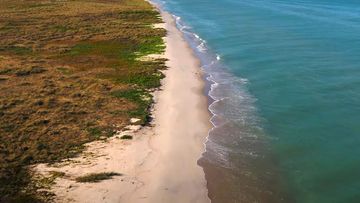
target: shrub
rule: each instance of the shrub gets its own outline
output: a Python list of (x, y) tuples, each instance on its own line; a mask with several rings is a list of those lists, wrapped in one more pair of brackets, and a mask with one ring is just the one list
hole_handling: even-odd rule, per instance
[(103, 180), (111, 179), (114, 176), (121, 176), (122, 174), (114, 172), (104, 172), (100, 173), (93, 173), (83, 176), (79, 177), (75, 179), (78, 182), (84, 182), (82, 183), (89, 182), (99, 182)]

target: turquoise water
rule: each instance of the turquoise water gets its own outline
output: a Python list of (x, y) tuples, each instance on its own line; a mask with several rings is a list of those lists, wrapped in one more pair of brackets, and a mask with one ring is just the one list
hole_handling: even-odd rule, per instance
[(207, 143), (207, 150), (199, 163), (203, 166), (208, 182), (210, 196), (214, 202), (340, 202), (360, 202), (360, 1), (342, 0), (224, 0), (220, 1), (208, 0), (167, 0), (162, 3), (165, 9), (178, 16), (177, 23), (201, 60), (211, 86), (209, 94), (215, 102), (209, 107), (214, 116), (212, 120), (215, 127), (210, 133)]

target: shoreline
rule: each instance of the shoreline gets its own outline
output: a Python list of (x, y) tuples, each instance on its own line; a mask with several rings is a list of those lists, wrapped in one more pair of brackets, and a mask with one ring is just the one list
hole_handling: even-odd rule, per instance
[[(168, 13), (160, 9), (151, 2), (161, 14), (167, 34), (165, 39), (166, 49), (164, 58), (168, 59), (166, 64), (169, 68), (164, 71), (165, 77), (162, 81), (161, 90), (154, 93), (154, 105), (152, 113), (154, 119), (151, 123), (152, 127), (129, 126), (127, 130), (121, 132), (106, 141), (98, 141), (87, 144), (87, 150), (81, 156), (55, 166), (38, 165), (35, 170), (41, 174), (45, 174), (55, 171), (65, 172), (65, 176), (57, 179), (55, 184), (50, 190), (56, 194), (55, 202), (81, 202), (85, 201), (98, 202), (204, 202), (210, 202), (203, 168), (196, 163), (205, 150), (204, 144), (208, 135), (208, 131), (212, 128), (207, 98), (204, 94), (205, 83), (199, 61), (175, 24), (175, 19)], [(88, 174), (101, 172), (118, 172), (123, 176), (116, 176), (111, 179), (96, 183), (77, 183), (74, 178)], [(134, 140), (123, 140), (118, 138), (124, 135), (132, 135)]]
[(167, 46), (165, 54), (165, 58), (170, 59), (167, 63), (169, 69), (164, 72), (166, 76), (162, 82), (162, 90), (156, 93), (154, 111), (155, 136), (150, 140), (150, 144), (153, 150), (158, 153), (157, 164), (154, 164), (154, 171), (150, 172), (147, 182), (152, 183), (143, 187), (137, 192), (145, 194), (152, 194), (146, 201), (153, 202), (209, 202), (206, 185), (205, 175), (202, 168), (196, 163), (205, 150), (204, 145), (208, 132), (211, 127), (210, 119), (210, 115), (207, 108), (207, 98), (203, 93), (205, 83), (199, 61), (175, 24), (175, 19), (168, 13), (157, 7), (165, 23), (165, 27), (168, 33), (165, 41)]

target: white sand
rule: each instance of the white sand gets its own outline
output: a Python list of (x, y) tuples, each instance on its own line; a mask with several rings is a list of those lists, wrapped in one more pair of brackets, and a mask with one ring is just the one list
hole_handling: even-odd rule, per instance
[[(154, 119), (152, 126), (139, 129), (136, 125), (126, 132), (122, 132), (105, 142), (99, 141), (88, 144), (87, 150), (82, 157), (73, 159), (68, 163), (58, 167), (41, 165), (35, 167), (38, 172), (45, 174), (49, 171), (62, 171), (66, 173), (65, 178), (58, 178), (52, 190), (57, 196), (55, 201), (62, 202), (124, 202), (128, 203), (149, 202), (181, 203), (210, 202), (207, 194), (206, 183), (203, 170), (196, 164), (204, 149), (203, 143), (210, 127), (206, 98), (203, 94), (204, 87), (199, 62), (183, 38), (181, 32), (176, 29), (174, 21), (169, 13), (161, 12), (169, 35), (165, 38), (167, 46), (165, 56), (168, 60), (169, 69), (164, 72), (167, 77), (163, 80), (162, 90), (155, 93), (155, 103), (153, 111)], [(77, 183), (74, 178), (93, 172), (117, 172), (125, 175), (117, 176), (110, 180), (106, 180), (98, 183)], [(124, 134), (133, 135), (134, 140), (122, 140), (117, 138)]]

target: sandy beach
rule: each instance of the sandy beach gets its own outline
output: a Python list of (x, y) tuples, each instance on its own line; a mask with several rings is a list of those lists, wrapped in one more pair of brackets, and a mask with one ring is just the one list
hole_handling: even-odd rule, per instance
[[(192, 51), (184, 39), (181, 32), (176, 28), (174, 20), (171, 15), (165, 12), (161, 12), (164, 22), (163, 27), (167, 29), (168, 33), (165, 41), (167, 46), (164, 58), (170, 59), (166, 65), (170, 68), (163, 72), (167, 76), (162, 82), (161, 90), (154, 93), (155, 103), (152, 110), (153, 120), (149, 127), (130, 126), (125, 130), (117, 133), (117, 135), (105, 141), (99, 141), (87, 144), (87, 150), (79, 157), (52, 166), (40, 165), (36, 166), (35, 170), (44, 175), (52, 171), (65, 172), (65, 176), (57, 179), (56, 183), (50, 190), (55, 193), (57, 202), (183, 202), (210, 202), (203, 170), (197, 163), (204, 149), (204, 141), (211, 126), (209, 120), (210, 116), (207, 107), (207, 98), (203, 93), (204, 83), (198, 59), (194, 56)], [(123, 174), (98, 183), (77, 183), (74, 178), (87, 174), (101, 172), (116, 172)], [(126, 140), (118, 139), (123, 135), (133, 135), (133, 140)]]

